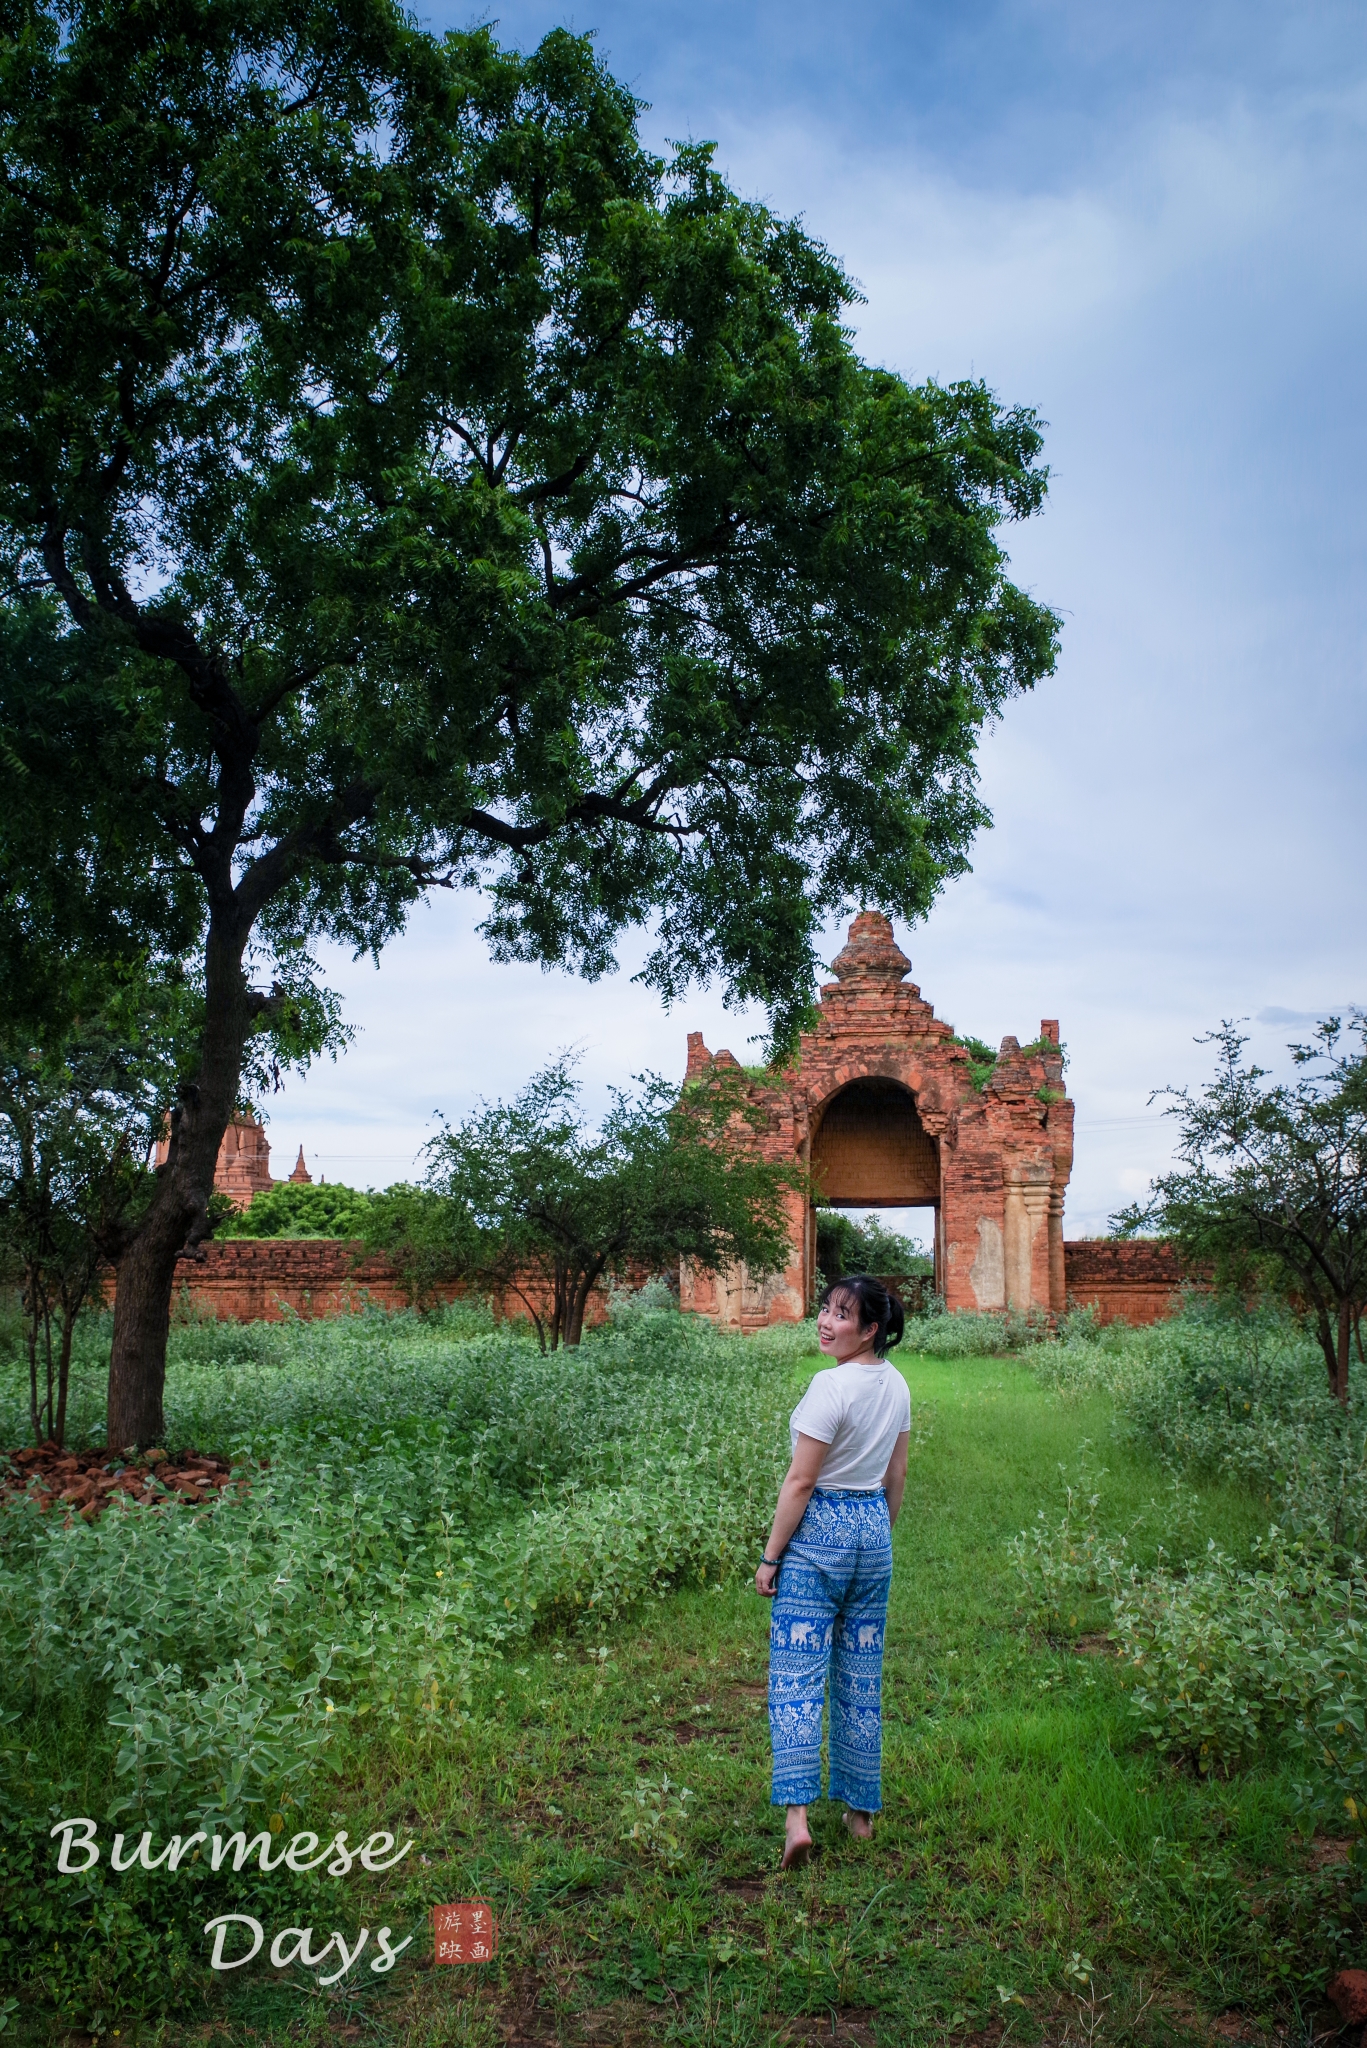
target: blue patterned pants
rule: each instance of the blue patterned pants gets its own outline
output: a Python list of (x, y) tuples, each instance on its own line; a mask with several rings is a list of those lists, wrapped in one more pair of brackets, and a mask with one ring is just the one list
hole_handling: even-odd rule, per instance
[(817, 1490), (783, 1556), (771, 1617), (769, 1707), (773, 1761), (772, 1804), (805, 1806), (820, 1797), (822, 1718), (828, 1668), (831, 1672), (830, 1795), (858, 1811), (873, 1812), (881, 1809), (881, 1683), (885, 1625), (892, 1570), (890, 1527), (885, 1496)]

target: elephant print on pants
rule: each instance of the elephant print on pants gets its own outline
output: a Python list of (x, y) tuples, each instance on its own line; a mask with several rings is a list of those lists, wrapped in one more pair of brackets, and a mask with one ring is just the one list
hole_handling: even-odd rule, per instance
[(773, 1804), (805, 1806), (821, 1796), (821, 1736), (828, 1669), (830, 1677), (830, 1796), (861, 1812), (881, 1809), (881, 1682), (884, 1628), (892, 1567), (890, 1526), (885, 1495), (817, 1490), (785, 1552), (771, 1615), (769, 1705), (773, 1759)]

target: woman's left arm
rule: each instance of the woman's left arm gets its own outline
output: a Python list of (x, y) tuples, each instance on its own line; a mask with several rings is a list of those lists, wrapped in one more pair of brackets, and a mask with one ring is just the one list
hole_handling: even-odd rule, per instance
[(765, 1555), (776, 1561), (771, 1565), (760, 1564), (756, 1572), (756, 1590), (766, 1597), (772, 1597), (776, 1589), (779, 1562), (788, 1543), (801, 1521), (830, 1449), (830, 1444), (799, 1433), (789, 1470), (783, 1482)]
[(898, 1436), (883, 1481), (883, 1485), (887, 1500), (890, 1525), (895, 1523), (901, 1508), (906, 1483), (908, 1462), (909, 1431), (901, 1431)]

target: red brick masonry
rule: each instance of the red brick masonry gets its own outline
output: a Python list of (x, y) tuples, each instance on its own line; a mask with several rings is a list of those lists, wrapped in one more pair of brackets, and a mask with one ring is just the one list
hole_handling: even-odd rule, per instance
[[(309, 1318), (359, 1312), (369, 1305), (389, 1309), (409, 1306), (408, 1294), (393, 1267), (381, 1255), (366, 1255), (359, 1244), (323, 1239), (230, 1239), (203, 1247), (203, 1259), (183, 1255), (177, 1266), (177, 1289), (200, 1312), (235, 1321), (279, 1320), (287, 1310)], [(445, 1300), (453, 1299), (460, 1290), (452, 1285), (434, 1290)]]
[(1134, 1325), (1148, 1325), (1172, 1313), (1182, 1277), (1176, 1252), (1171, 1245), (1151, 1240), (1065, 1240), (1064, 1251), (1067, 1296), (1070, 1304), (1094, 1305), (1102, 1322), (1121, 1321)]
[[(369, 1305), (386, 1308), (406, 1307), (409, 1300), (398, 1275), (381, 1256), (363, 1254), (360, 1247), (335, 1240), (233, 1240), (207, 1244), (202, 1260), (184, 1256), (178, 1265), (177, 1288), (197, 1311), (236, 1321), (279, 1320), (287, 1312), (313, 1317), (359, 1312)], [(1181, 1279), (1176, 1256), (1170, 1246), (1148, 1241), (1081, 1241), (1064, 1244), (1067, 1293), (1071, 1302), (1095, 1305), (1102, 1320), (1149, 1324), (1169, 1314)], [(457, 1297), (460, 1288), (452, 1285), (436, 1290), (444, 1301)]]

